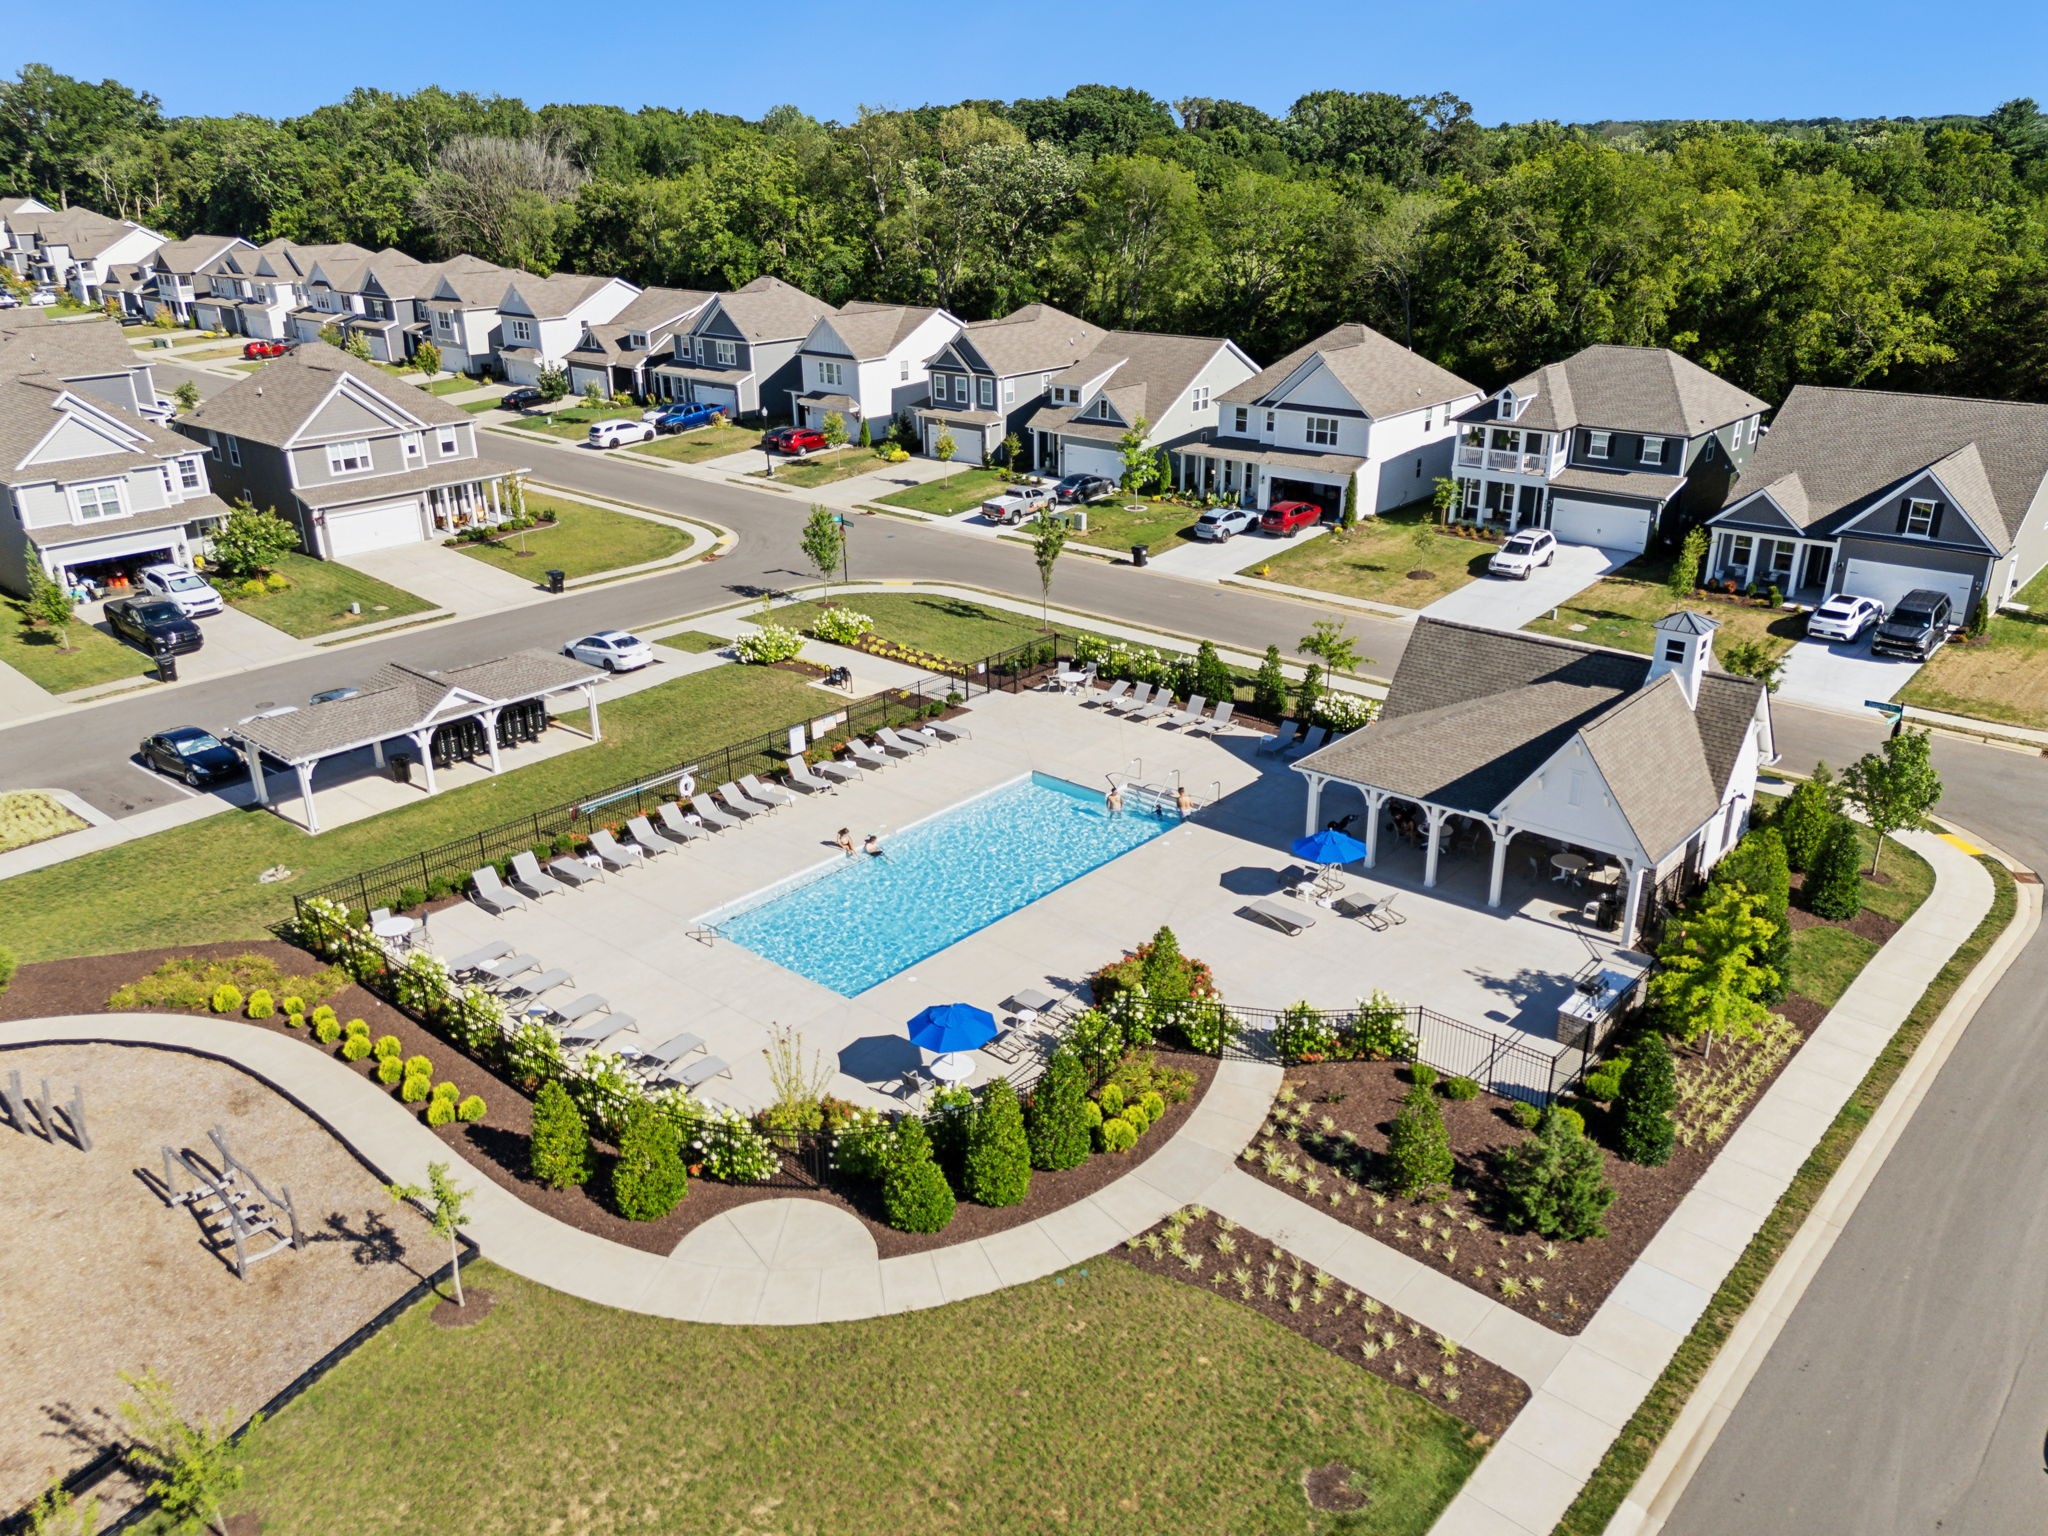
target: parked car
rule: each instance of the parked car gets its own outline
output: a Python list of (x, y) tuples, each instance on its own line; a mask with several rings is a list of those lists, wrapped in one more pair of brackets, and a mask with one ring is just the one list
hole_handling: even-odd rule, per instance
[(172, 563), (145, 566), (136, 574), (143, 592), (168, 599), (176, 604), (187, 617), (197, 617), (220, 613), (224, 607), (223, 599), (216, 589), (189, 567)]
[(179, 779), (194, 788), (243, 776), (246, 772), (246, 763), (241, 753), (221, 742), (211, 733), (196, 726), (184, 726), (158, 733), (142, 740), (138, 754), (147, 768)]
[(724, 414), (722, 408), (701, 402), (679, 402), (659, 409), (650, 419), (658, 432), (668, 434), (688, 430), (710, 424)]
[(501, 408), (513, 410), (526, 410), (545, 404), (545, 397), (540, 389), (530, 386), (523, 386), (511, 390), (501, 397), (499, 403)]
[(1488, 571), (1491, 575), (1527, 580), (1536, 569), (1550, 565), (1556, 557), (1557, 542), (1553, 534), (1545, 530), (1525, 529), (1509, 536), (1489, 560)]
[(35, 289), (26, 301), (30, 307), (50, 307), (58, 304), (58, 294), (52, 289), (45, 287)]
[(1947, 595), (1931, 589), (1915, 589), (1905, 594), (1876, 627), (1871, 646), (1873, 654), (1901, 656), (1926, 661), (1946, 642), (1953, 619), (1953, 603)]
[(8, 309), (19, 307), (20, 302), (10, 291), (0, 290), (0, 309)]
[(588, 445), (594, 449), (605, 450), (626, 444), (650, 441), (656, 436), (655, 427), (645, 422), (634, 420), (608, 420), (592, 424), (588, 431)]
[(1058, 501), (1063, 504), (1088, 504), (1112, 495), (1117, 489), (1116, 483), (1106, 477), (1084, 473), (1064, 475), (1056, 484), (1055, 491)]
[(308, 704), (317, 705), (341, 701), (359, 696), (361, 689), (345, 686), (321, 691), (311, 696)]
[(617, 630), (609, 630), (591, 634), (571, 642), (563, 648), (563, 654), (588, 664), (613, 672), (636, 670), (655, 661), (654, 649), (645, 641), (630, 633)]
[(1322, 518), (1322, 509), (1315, 504), (1301, 501), (1277, 501), (1261, 514), (1259, 521), (1262, 531), (1269, 535), (1292, 538), (1302, 528), (1315, 526)]
[(243, 347), (243, 358), (249, 360), (257, 360), (268, 359), (283, 356), (292, 349), (283, 341), (251, 340)]
[(115, 635), (152, 654), (182, 655), (198, 651), (203, 647), (203, 636), (198, 626), (173, 601), (155, 596), (133, 596), (109, 600), (104, 606), (105, 619)]
[(1027, 486), (1014, 488), (1002, 495), (985, 501), (981, 507), (982, 515), (990, 522), (1006, 526), (1014, 526), (1036, 519), (1056, 504), (1054, 493), (1048, 487)]
[(1837, 593), (1818, 606), (1807, 618), (1806, 635), (1814, 639), (1854, 642), (1886, 616), (1883, 606), (1874, 599), (1845, 593)]
[(1258, 525), (1261, 516), (1254, 509), (1240, 508), (1215, 508), (1203, 513), (1194, 526), (1194, 537), (1199, 540), (1218, 541), (1227, 540)]
[(775, 452), (793, 456), (825, 449), (828, 445), (822, 433), (814, 430), (792, 426), (786, 426), (775, 429), (764, 435), (761, 446)]

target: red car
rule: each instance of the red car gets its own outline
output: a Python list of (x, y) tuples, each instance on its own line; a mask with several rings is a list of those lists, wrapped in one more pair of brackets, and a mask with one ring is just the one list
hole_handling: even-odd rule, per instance
[(824, 449), (829, 445), (823, 434), (818, 431), (793, 427), (780, 427), (763, 436), (763, 447), (787, 455), (796, 455)]
[(1322, 518), (1322, 509), (1315, 504), (1299, 501), (1279, 501), (1261, 514), (1260, 525), (1263, 532), (1271, 535), (1292, 538), (1299, 529), (1316, 525)]
[(287, 344), (277, 341), (254, 340), (246, 343), (243, 352), (244, 358), (250, 360), (260, 360), (273, 358), (285, 355), (290, 349)]

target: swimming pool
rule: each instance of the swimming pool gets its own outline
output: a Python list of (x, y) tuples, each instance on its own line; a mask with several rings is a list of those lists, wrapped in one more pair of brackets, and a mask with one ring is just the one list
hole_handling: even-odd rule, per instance
[(1100, 793), (1036, 772), (885, 838), (886, 858), (851, 857), (839, 865), (708, 919), (719, 934), (846, 997), (862, 992), (1168, 830), (1172, 823), (1149, 814), (1107, 815)]

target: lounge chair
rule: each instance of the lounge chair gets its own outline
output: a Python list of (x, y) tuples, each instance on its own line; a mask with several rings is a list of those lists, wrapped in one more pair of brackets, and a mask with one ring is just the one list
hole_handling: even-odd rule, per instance
[(674, 842), (685, 843), (704, 839), (710, 835), (706, 828), (689, 821), (675, 802), (664, 801), (657, 810), (662, 832)]
[(602, 878), (601, 872), (580, 859), (565, 856), (552, 861), (547, 868), (550, 875), (572, 887), (577, 887), (597, 881)]
[(526, 904), (526, 898), (503, 885), (494, 866), (484, 866), (472, 872), (472, 895), (475, 902), (497, 917)]
[(850, 738), (847, 744), (848, 751), (863, 768), (876, 769), (888, 766), (891, 758), (857, 738)]
[(542, 871), (535, 854), (529, 850), (514, 856), (512, 863), (512, 886), (523, 894), (536, 899), (565, 891), (567, 887), (563, 882)]
[(1339, 896), (1330, 908), (1341, 917), (1360, 921), (1374, 931), (1383, 931), (1392, 925), (1390, 920), (1382, 910), (1391, 898), (1380, 898)]
[(1189, 727), (1201, 722), (1206, 704), (1206, 696), (1192, 695), (1184, 709), (1172, 711), (1168, 714), (1165, 723), (1174, 727)]
[(745, 819), (768, 814), (775, 808), (752, 800), (734, 783), (729, 782), (719, 786), (716, 792), (718, 798), (726, 807)]
[(1253, 920), (1291, 936), (1296, 936), (1315, 925), (1313, 916), (1285, 908), (1272, 901), (1258, 899), (1247, 904), (1241, 911)]
[(1105, 707), (1120, 713), (1129, 714), (1145, 705), (1153, 694), (1153, 685), (1149, 683), (1139, 683), (1127, 697), (1120, 702), (1107, 704)]
[(1390, 893), (1380, 901), (1377, 910), (1382, 919), (1390, 925), (1399, 925), (1406, 922), (1405, 914), (1396, 910), (1395, 903), (1397, 893)]
[(817, 764), (817, 771), (820, 776), (836, 784), (852, 783), (862, 777), (862, 769), (855, 764), (833, 759), (828, 759)]
[(793, 804), (795, 797), (786, 791), (774, 786), (765, 785), (754, 775), (744, 775), (739, 781), (740, 788), (754, 801), (772, 806)]
[(621, 845), (607, 828), (598, 828), (590, 835), (590, 845), (607, 869), (621, 870), (643, 863), (646, 857), (639, 848)]
[(1212, 715), (1208, 719), (1195, 722), (1190, 728), (1190, 734), (1206, 733), (1212, 735), (1220, 734), (1224, 730), (1229, 727), (1234, 709), (1234, 701), (1226, 701), (1216, 706)]
[(837, 786), (834, 781), (817, 775), (800, 757), (790, 757), (785, 763), (789, 781), (810, 794), (835, 791)]
[(518, 953), (489, 961), (474, 968), (476, 974), (484, 978), (487, 986), (499, 986), (514, 977), (539, 969), (540, 963), (533, 955)]
[(928, 722), (924, 729), (929, 734), (947, 741), (956, 741), (971, 738), (972, 732), (966, 728), (950, 721), (935, 719)]
[(549, 1006), (547, 1010), (548, 1016), (560, 1026), (569, 1027), (599, 1014), (609, 1014), (610, 1006), (607, 1000), (596, 994), (584, 994), (569, 1003)]
[(451, 976), (461, 977), (478, 971), (488, 963), (501, 959), (513, 953), (513, 945), (503, 941), (492, 941), (453, 960), (448, 967)]
[(929, 748), (928, 742), (903, 735), (888, 726), (876, 731), (876, 737), (884, 749), (905, 757), (921, 753)]
[(1263, 753), (1283, 751), (1290, 746), (1295, 738), (1298, 727), (1291, 723), (1283, 722), (1277, 730), (1261, 737), (1256, 748), (1257, 753)]
[(1124, 696), (1132, 686), (1130, 679), (1114, 681), (1105, 692), (1099, 696), (1087, 701), (1101, 708), (1113, 708), (1119, 706)]
[(595, 1046), (624, 1030), (633, 1027), (635, 1021), (632, 1015), (605, 1012), (591, 1016), (564, 1032), (562, 1039), (563, 1045), (584, 1046)]
[(679, 1072), (671, 1072), (664, 1075), (686, 1089), (693, 1089), (716, 1077), (730, 1078), (732, 1074), (729, 1065), (720, 1058), (707, 1055)]
[(1298, 749), (1305, 754), (1314, 752), (1322, 746), (1328, 737), (1328, 729), (1319, 725), (1309, 728)]
[(700, 794), (693, 794), (690, 798), (691, 807), (705, 823), (714, 830), (723, 830), (741, 825), (740, 819), (726, 813), (705, 796)]
[(649, 856), (659, 855), (674, 850), (682, 845), (681, 840), (671, 838), (660, 832), (651, 824), (645, 815), (628, 818), (627, 829), (634, 846)]
[(1150, 702), (1127, 712), (1127, 718), (1134, 720), (1149, 720), (1162, 717), (1175, 708), (1174, 696), (1169, 689), (1161, 689), (1155, 694)]
[(553, 989), (573, 982), (573, 977), (566, 969), (557, 967), (543, 971), (536, 975), (526, 975), (513, 979), (500, 988), (500, 995), (516, 1001), (530, 1001)]

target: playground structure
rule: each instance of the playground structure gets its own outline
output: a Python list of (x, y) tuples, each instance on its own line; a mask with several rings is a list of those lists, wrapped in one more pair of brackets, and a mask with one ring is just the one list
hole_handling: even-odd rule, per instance
[(71, 1100), (62, 1106), (55, 1102), (49, 1078), (42, 1078), (40, 1099), (24, 1091), (20, 1071), (9, 1072), (5, 1087), (0, 1092), (10, 1123), (23, 1134), (39, 1137), (59, 1146), (67, 1142), (88, 1153), (92, 1145), (86, 1127), (83, 1088), (75, 1085)]
[[(190, 1207), (212, 1252), (225, 1257), (231, 1249), (237, 1276), (246, 1281), (252, 1266), (283, 1251), (302, 1249), (306, 1244), (289, 1188), (281, 1185), (274, 1195), (251, 1168), (233, 1154), (223, 1128), (217, 1126), (207, 1133), (219, 1156), (219, 1172), (190, 1151), (162, 1147), (164, 1196), (169, 1205)], [(189, 1188), (181, 1188), (178, 1172), (181, 1168), (194, 1184)], [(256, 1240), (269, 1235), (268, 1246), (252, 1248)]]

